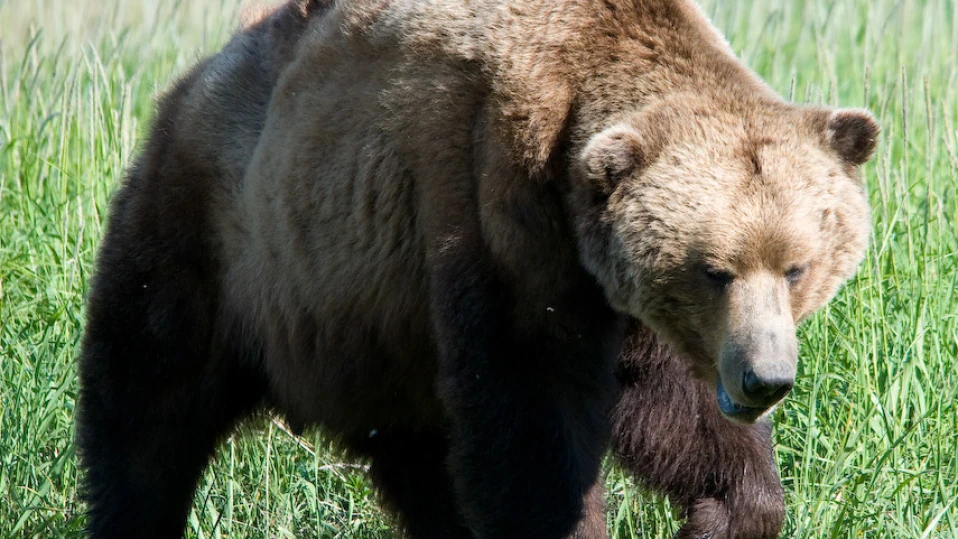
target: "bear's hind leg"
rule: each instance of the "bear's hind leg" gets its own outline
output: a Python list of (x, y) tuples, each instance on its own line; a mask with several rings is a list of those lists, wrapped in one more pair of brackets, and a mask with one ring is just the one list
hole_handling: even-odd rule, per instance
[(217, 358), (204, 357), (208, 349), (190, 350), (170, 342), (164, 343), (135, 332), (124, 338), (99, 328), (92, 328), (85, 344), (81, 372), (82, 385), (78, 423), (78, 443), (82, 465), (86, 471), (84, 496), (89, 505), (89, 530), (92, 538), (139, 537), (173, 538), (181, 536), (197, 480), (217, 442), (239, 418), (250, 411), (262, 395), (263, 385), (255, 376)]
[(412, 539), (473, 539), (473, 535), (465, 526), (455, 506), (451, 480), (446, 470), (447, 445), (441, 434), (382, 432), (374, 432), (372, 436), (363, 443), (363, 452), (372, 456), (370, 474), (386, 505), (400, 515), (403, 526)]
[(603, 477), (601, 476), (584, 497), (582, 518), (577, 525), (575, 530), (567, 539), (608, 539), (607, 527), (605, 513), (605, 490)]
[(84, 341), (81, 354), (77, 438), (80, 460), (85, 473), (83, 495), (89, 507), (88, 530), (94, 539), (129, 537), (180, 538), (196, 483), (218, 439), (259, 402), (265, 386), (258, 372), (243, 366), (234, 353), (213, 344), (229, 340), (214, 338), (215, 304), (212, 287), (196, 268), (169, 254), (176, 251), (145, 242), (147, 234), (127, 232), (135, 229), (121, 200), (115, 207), (112, 228), (101, 251), (99, 271), (89, 299)]

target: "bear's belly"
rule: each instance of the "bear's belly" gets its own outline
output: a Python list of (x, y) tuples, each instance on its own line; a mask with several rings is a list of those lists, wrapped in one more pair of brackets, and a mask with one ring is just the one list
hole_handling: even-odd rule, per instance
[(273, 319), (268, 322), (265, 352), (265, 366), (269, 379), (271, 399), (290, 417), (302, 423), (321, 426), (335, 433), (350, 436), (377, 430), (430, 428), (440, 421), (439, 405), (434, 390), (437, 367), (436, 352), (426, 328), (413, 326), (408, 320), (397, 321), (395, 327), (386, 327), (367, 318), (345, 313), (328, 313), (321, 319), (302, 311)]
[(434, 387), (438, 359), (429, 321), (428, 279), (421, 240), (415, 225), (412, 182), (400, 177), (332, 181), (312, 184), (307, 192), (291, 193), (283, 183), (271, 185), (276, 192), (263, 192), (259, 200), (282, 199), (281, 203), (239, 206), (235, 222), (244, 224), (224, 233), (227, 267), (224, 294), (242, 320), (241, 326), (251, 329), (262, 346), (272, 401), (298, 422), (322, 425), (343, 435), (387, 428), (426, 428), (440, 420)]

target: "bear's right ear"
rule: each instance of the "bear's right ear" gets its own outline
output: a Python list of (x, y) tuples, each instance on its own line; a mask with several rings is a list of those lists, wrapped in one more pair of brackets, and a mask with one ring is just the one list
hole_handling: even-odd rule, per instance
[(582, 154), (582, 161), (586, 174), (595, 186), (607, 194), (611, 194), (621, 181), (632, 174), (635, 170), (645, 165), (645, 157), (643, 152), (639, 134), (634, 128), (627, 126), (615, 126), (593, 136), (586, 146)]

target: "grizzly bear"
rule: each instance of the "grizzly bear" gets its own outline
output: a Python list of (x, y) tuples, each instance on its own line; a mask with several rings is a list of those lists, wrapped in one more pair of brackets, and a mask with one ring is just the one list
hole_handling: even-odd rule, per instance
[(162, 98), (149, 138), (114, 200), (90, 295), (80, 362), (78, 437), (92, 537), (180, 537), (195, 485), (218, 441), (251, 412), (267, 405), (298, 426), (317, 426), (370, 465), (371, 480), (412, 538), (603, 538), (600, 460), (608, 448), (647, 485), (670, 496), (688, 517), (680, 537), (776, 537), (785, 510), (765, 416), (793, 387), (797, 355), (795, 325), (825, 303), (861, 262), (868, 236), (869, 210), (859, 169), (873, 153), (878, 127), (868, 112), (793, 105), (781, 99), (740, 62), (691, 0), (293, 0), (240, 32), (220, 53), (200, 63)]

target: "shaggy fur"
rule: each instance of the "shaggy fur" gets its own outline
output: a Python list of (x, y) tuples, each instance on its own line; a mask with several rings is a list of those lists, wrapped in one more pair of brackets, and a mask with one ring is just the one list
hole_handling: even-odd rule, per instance
[[(78, 435), (94, 538), (180, 535), (196, 480), (218, 439), (259, 406), (271, 405), (297, 425), (317, 425), (370, 464), (373, 482), (413, 538), (605, 537), (598, 466), (611, 438), (616, 453), (645, 483), (670, 495), (688, 516), (682, 537), (775, 537), (782, 523), (783, 505), (766, 424), (730, 424), (716, 407), (715, 381), (735, 403), (763, 413), (782, 396), (758, 399), (740, 381), (748, 371), (762, 381), (794, 372), (794, 325), (831, 296), (862, 258), (869, 217), (856, 168), (872, 154), (877, 127), (866, 113), (801, 108), (785, 103), (740, 64), (695, 6), (684, 0), (543, 0), (518, 3), (489, 0), (294, 0), (275, 11), (257, 15), (220, 53), (199, 65), (163, 98), (148, 143), (115, 199), (90, 298), (82, 353)], [(731, 417), (752, 423), (761, 413)]]
[(625, 390), (614, 412), (613, 453), (622, 464), (650, 487), (668, 495), (674, 504), (681, 508), (687, 521), (678, 534), (679, 538), (713, 537), (718, 538), (746, 538), (777, 537), (784, 518), (784, 497), (773, 458), (770, 439), (771, 425), (763, 421), (750, 425), (733, 425), (720, 415), (714, 404), (714, 389), (700, 381), (689, 379), (683, 363), (650, 330), (633, 322), (618, 368), (618, 376)]

